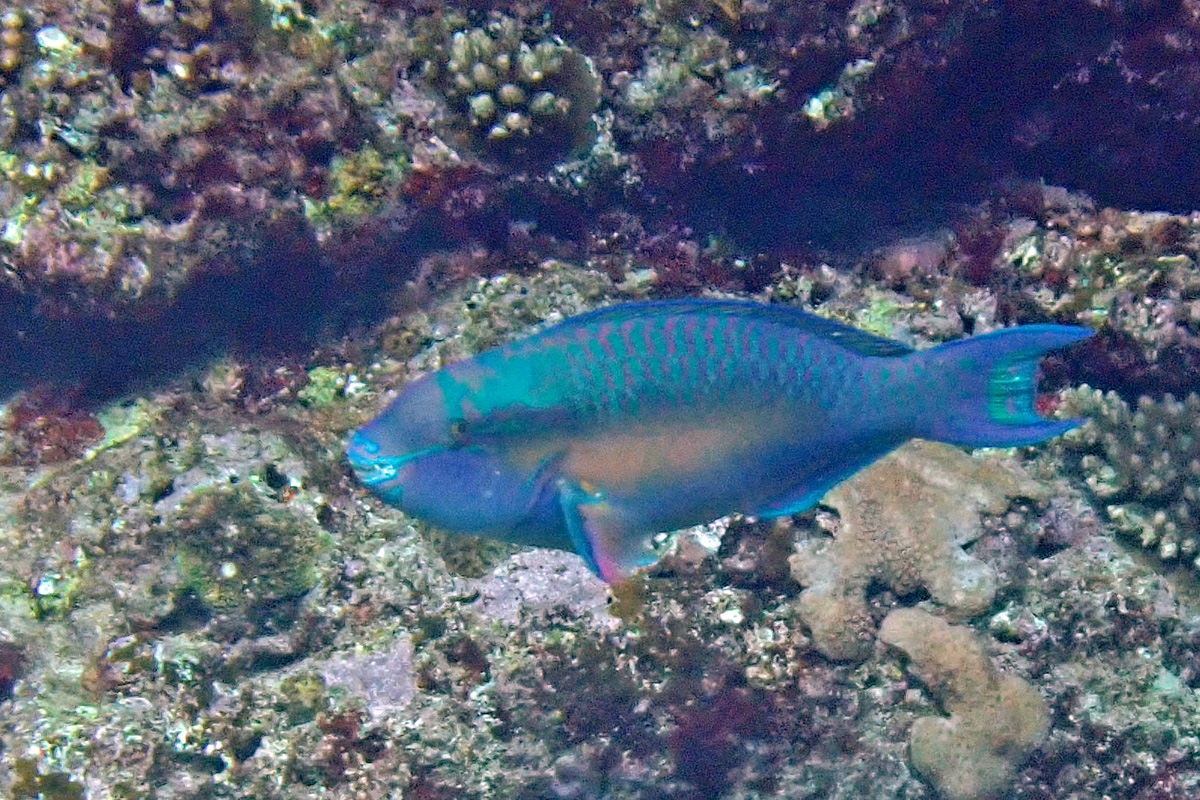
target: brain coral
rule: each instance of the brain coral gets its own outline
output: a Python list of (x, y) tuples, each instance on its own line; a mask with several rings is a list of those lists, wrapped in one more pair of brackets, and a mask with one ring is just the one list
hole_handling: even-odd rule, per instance
[(1015, 464), (996, 457), (978, 459), (947, 445), (916, 441), (906, 445), (831, 491), (822, 502), (837, 509), (841, 519), (833, 539), (802, 541), (791, 559), (792, 574), (804, 588), (799, 599), (799, 613), (810, 628), (817, 649), (831, 659), (859, 659), (868, 655), (874, 637), (865, 599), (869, 584), (879, 581), (903, 593), (925, 587), (939, 604), (965, 616), (980, 613), (991, 604), (995, 591), (995, 576), (990, 567), (963, 551), (962, 547), (978, 536), (980, 513), (1002, 513), (1013, 496), (1039, 497), (1045, 490), (1021, 473)]

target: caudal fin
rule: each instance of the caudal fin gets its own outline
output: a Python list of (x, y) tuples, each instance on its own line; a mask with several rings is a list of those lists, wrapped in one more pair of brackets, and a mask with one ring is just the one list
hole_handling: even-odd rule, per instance
[(1090, 336), (1093, 332), (1085, 327), (1039, 324), (1005, 329), (945, 344), (910, 356), (924, 366), (923, 392), (928, 399), (918, 424), (917, 436), (960, 445), (1006, 447), (1030, 444), (1061, 434), (1081, 424), (1085, 419), (1050, 420), (1043, 417), (1035, 409), (1039, 360), (1046, 352), (1072, 344)]

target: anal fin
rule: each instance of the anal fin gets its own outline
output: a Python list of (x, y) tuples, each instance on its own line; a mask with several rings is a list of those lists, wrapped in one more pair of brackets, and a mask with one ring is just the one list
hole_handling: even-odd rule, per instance
[(860, 447), (858, 452), (845, 464), (836, 469), (813, 476), (802, 485), (793, 488), (790, 492), (765, 506), (752, 510), (751, 515), (764, 518), (773, 518), (801, 513), (815, 505), (825, 494), (837, 485), (898, 446), (903, 440), (889, 439)]
[(562, 480), (559, 485), (559, 498), (569, 535), (576, 552), (583, 558), (591, 570), (607, 583), (612, 584), (622, 581), (636, 570), (654, 563), (657, 557), (650, 544), (650, 536), (616, 504), (606, 498), (603, 492), (589, 491), (574, 483)]

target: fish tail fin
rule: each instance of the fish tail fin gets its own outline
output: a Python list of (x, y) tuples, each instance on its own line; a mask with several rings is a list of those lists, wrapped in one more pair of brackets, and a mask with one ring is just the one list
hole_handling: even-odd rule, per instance
[(917, 425), (916, 436), (959, 445), (977, 447), (1008, 447), (1032, 444), (1061, 434), (1081, 424), (1085, 419), (1054, 420), (1042, 417), (1036, 410), (1039, 359), (1047, 352), (1081, 341), (1094, 333), (1085, 327), (1045, 324), (1035, 324), (1000, 330), (948, 343), (908, 357), (924, 362), (926, 404)]

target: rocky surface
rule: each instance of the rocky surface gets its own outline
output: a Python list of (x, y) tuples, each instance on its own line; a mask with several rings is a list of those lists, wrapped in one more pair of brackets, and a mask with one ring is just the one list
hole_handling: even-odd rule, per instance
[[(383, 797), (462, 798), (927, 798), (999, 791), (1019, 800), (1182, 800), (1200, 793), (1200, 632), (1188, 485), (1200, 367), (1200, 220), (1195, 205), (1198, 35), (1194, 4), (770, 3), (502, 3), (491, 8), (361, 0), (206, 0), (185, 4), (36, 1), (0, 15), (0, 387), (7, 391), (0, 427), (0, 793), (17, 798)], [(1046, 362), (1045, 413), (1094, 413), (1095, 421), (1061, 443), (1007, 455), (1034, 491), (955, 465), (939, 469), (940, 502), (992, 493), (932, 525), (886, 493), (844, 487), (820, 509), (776, 524), (733, 518), (662, 541), (663, 561), (612, 595), (569, 554), (527, 552), (430, 530), (367, 496), (342, 462), (342, 439), (411, 377), (580, 311), (617, 300), (710, 292), (790, 303), (920, 346), (1027, 321), (1094, 326), (1094, 340)], [(1048, 708), (1048, 733), (1005, 745), (990, 784), (936, 773), (909, 745), (924, 729), (963, 717), (952, 675), (931, 677), (916, 649), (876, 640), (879, 623), (917, 613), (983, 675), (1007, 675)], [(864, 531), (870, 507), (920, 558), (837, 547), (836, 531)], [(853, 604), (853, 661), (835, 661), (826, 619), (843, 620)], [(925, 498), (920, 469), (892, 482)], [(826, 574), (855, 577), (833, 595), (819, 591)], [(953, 575), (983, 576), (962, 603)], [(791, 574), (794, 552), (821, 558)], [(1058, 391), (1082, 382), (1108, 394)]]

